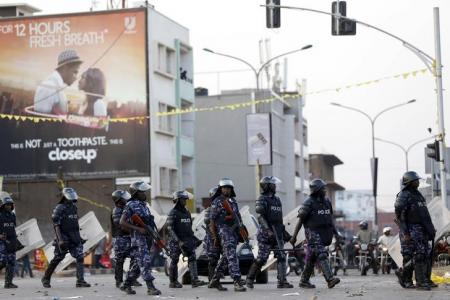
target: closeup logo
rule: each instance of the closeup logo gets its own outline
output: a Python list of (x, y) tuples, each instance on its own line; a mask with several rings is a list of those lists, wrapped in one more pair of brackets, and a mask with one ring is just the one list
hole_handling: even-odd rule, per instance
[(86, 149), (80, 150), (82, 149), (70, 150), (61, 150), (60, 148), (56, 148), (56, 149), (49, 152), (48, 154), (48, 158), (52, 161), (56, 161), (79, 160), (85, 160), (89, 165), (97, 156), (97, 150), (95, 149)]
[(135, 33), (136, 23), (136, 17), (132, 16), (133, 17), (125, 17), (124, 20), (125, 32), (128, 33)]

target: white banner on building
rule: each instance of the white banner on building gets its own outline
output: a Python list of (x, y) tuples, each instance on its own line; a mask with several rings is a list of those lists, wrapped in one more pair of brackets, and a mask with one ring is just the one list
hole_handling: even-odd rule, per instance
[(272, 153), (271, 130), (271, 115), (268, 113), (258, 113), (256, 114), (249, 114), (246, 116), (247, 136), (247, 143), (248, 165), (272, 165)]

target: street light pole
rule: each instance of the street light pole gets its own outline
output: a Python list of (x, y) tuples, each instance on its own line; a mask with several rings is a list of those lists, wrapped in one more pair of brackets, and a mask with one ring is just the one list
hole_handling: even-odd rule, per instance
[[(256, 86), (256, 92), (260, 91), (259, 75), (260, 76), (262, 70), (269, 64), (273, 61), (281, 57), (311, 48), (313, 47), (309, 44), (303, 47), (280, 54), (272, 58), (261, 64), (261, 66), (257, 69), (250, 63), (244, 59), (227, 54), (217, 52), (207, 48), (203, 48), (204, 51), (221, 56), (227, 57), (241, 62), (247, 65), (253, 72), (255, 76)], [(259, 195), (259, 182), (262, 175), (262, 171), (261, 166), (258, 160), (255, 167), (256, 189), (256, 197), (260, 196)], [(255, 92), (252, 90), (251, 95), (252, 104), (251, 107), (252, 113), (257, 113), (256, 105), (256, 101)]]
[(393, 145), (398, 147), (404, 152), (405, 156), (405, 160), (406, 164), (405, 163), (406, 168), (406, 172), (409, 171), (409, 158), (408, 160), (409, 155), (409, 151), (415, 146), (421, 143), (429, 140), (433, 138), (434, 137), (428, 137), (415, 142), (406, 148), (403, 146), (397, 143), (379, 138), (375, 138), (375, 140), (385, 143)]
[(391, 110), (416, 102), (417, 100), (413, 99), (406, 102), (391, 106), (382, 110), (378, 113), (372, 118), (369, 114), (357, 108), (346, 106), (335, 102), (329, 103), (332, 105), (357, 112), (367, 117), (371, 124), (372, 142), (372, 152), (371, 167), (373, 191), (374, 203), (374, 226), (376, 230), (378, 230), (377, 225), (378, 227), (377, 204), (377, 181), (378, 159), (375, 155), (375, 123), (378, 118), (383, 114)]

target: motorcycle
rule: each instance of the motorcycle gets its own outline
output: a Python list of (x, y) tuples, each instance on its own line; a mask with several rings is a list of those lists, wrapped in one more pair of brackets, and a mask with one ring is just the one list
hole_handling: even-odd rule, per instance
[[(354, 261), (354, 263), (358, 268), (362, 277), (367, 275), (367, 271), (373, 263), (373, 258), (376, 257), (376, 242), (377, 241), (373, 240), (368, 244), (364, 243), (358, 243), (355, 245), (355, 249), (356, 255)], [(376, 267), (374, 267), (374, 273), (376, 274), (378, 271)]]
[(390, 274), (392, 267), (393, 264), (392, 263), (393, 261), (388, 252), (388, 248), (384, 246), (380, 245), (379, 248), (379, 259), (380, 265), (382, 272), (382, 274)]

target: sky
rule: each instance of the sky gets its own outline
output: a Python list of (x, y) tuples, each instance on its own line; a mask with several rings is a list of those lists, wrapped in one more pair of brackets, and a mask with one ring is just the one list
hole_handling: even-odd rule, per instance
[[(152, 0), (155, 9), (190, 29), (190, 43), (194, 50), (195, 86), (207, 87), (212, 95), (221, 90), (255, 87), (253, 74), (241, 63), (203, 51), (203, 47), (242, 58), (256, 66), (260, 65), (258, 44), (261, 39), (270, 39), (272, 56), (311, 44), (311, 49), (288, 56), (287, 90), (294, 90), (296, 81), (307, 80), (307, 92), (312, 92), (330, 88), (334, 89), (343, 88), (339, 91), (308, 95), (306, 99), (305, 116), (308, 120), (309, 152), (334, 154), (345, 163), (335, 168), (335, 181), (350, 190), (371, 189), (370, 158), (372, 154), (370, 124), (368, 120), (360, 114), (330, 105), (332, 101), (363, 110), (372, 116), (385, 108), (414, 99), (418, 101), (383, 114), (375, 123), (375, 135), (380, 138), (393, 141), (406, 147), (417, 141), (430, 136), (427, 127), (437, 132), (437, 105), (434, 79), (429, 73), (380, 81), (374, 84), (346, 89), (346, 86), (425, 68), (424, 64), (400, 42), (369, 28), (358, 25), (356, 36), (331, 36), (331, 17), (314, 13), (291, 10), (282, 10), (281, 28), (274, 30), (265, 29), (265, 10), (259, 6), (266, 1), (260, 0)], [(430, 55), (435, 56), (434, 40), (433, 7), (440, 7), (442, 55), (443, 66), (450, 60), (450, 0), (347, 0), (347, 16), (377, 26), (402, 38)], [(402, 174), (405, 170), (405, 157), (401, 150), (391, 145), (377, 142), (375, 146), (376, 155), (379, 159), (379, 208), (392, 210)], [(85, 11), (91, 9), (92, 1), (80, 0), (27, 0), (26, 2), (42, 9), (45, 14)], [(331, 0), (281, 0), (282, 5), (297, 6), (331, 12)], [(412, 148), (409, 155), (409, 168), (424, 176), (424, 143)], [(450, 108), (448, 104), (449, 92), (444, 90), (445, 123), (448, 129)], [(449, 86), (450, 79), (444, 67), (443, 80), (444, 89)], [(95, 10), (104, 9), (107, 1), (96, 1)], [(128, 1), (129, 7), (136, 1)]]

